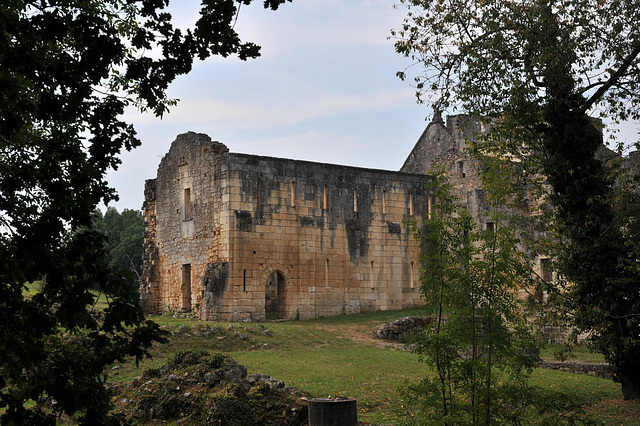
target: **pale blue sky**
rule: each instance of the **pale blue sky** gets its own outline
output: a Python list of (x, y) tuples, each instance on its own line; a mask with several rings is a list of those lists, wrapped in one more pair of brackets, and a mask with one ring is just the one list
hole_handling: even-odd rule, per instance
[[(395, 0), (298, 0), (282, 5), (277, 12), (263, 10), (261, 0), (241, 9), (236, 28), (244, 41), (252, 41), (262, 46), (262, 57), (244, 62), (234, 58), (215, 58), (195, 64), (193, 71), (177, 80), (170, 88), (169, 96), (181, 100), (162, 120), (130, 110), (125, 118), (134, 124), (144, 145), (136, 150), (123, 155), (119, 170), (108, 174), (108, 180), (120, 195), (120, 202), (110, 204), (118, 208), (140, 209), (143, 201), (144, 180), (155, 177), (158, 164), (177, 134), (192, 131), (204, 133), (228, 146), (232, 152), (237, 152), (392, 170), (399, 169), (427, 124), (424, 119), (431, 113), (429, 105), (416, 105), (414, 92), (409, 83), (400, 81), (394, 74), (412, 63), (394, 52), (392, 41), (387, 39), (390, 29), (401, 25), (404, 14), (402, 8), (394, 9)], [(178, 14), (181, 25), (191, 26), (197, 17), (198, 1), (180, 0)], [(620, 137), (635, 142), (638, 126), (626, 126)]]

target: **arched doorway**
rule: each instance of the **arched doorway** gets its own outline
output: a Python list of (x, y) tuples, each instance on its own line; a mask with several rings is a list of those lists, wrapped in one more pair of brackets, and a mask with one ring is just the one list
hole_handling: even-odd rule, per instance
[(278, 319), (285, 318), (284, 300), (285, 294), (285, 286), (286, 280), (284, 274), (277, 270), (269, 274), (266, 281), (265, 296), (265, 313), (266, 319)]

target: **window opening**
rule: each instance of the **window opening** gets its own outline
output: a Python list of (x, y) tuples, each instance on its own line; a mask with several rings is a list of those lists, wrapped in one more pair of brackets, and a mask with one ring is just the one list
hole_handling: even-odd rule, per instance
[(357, 193), (355, 188), (354, 187), (353, 194), (353, 211), (356, 212), (357, 212)]
[(410, 265), (410, 288), (412, 288), (412, 290), (415, 286), (414, 281), (414, 262), (411, 262)]
[(464, 167), (464, 163), (463, 161), (459, 161), (458, 163), (457, 161), (457, 173), (459, 178), (463, 178), (466, 176)]
[[(540, 258), (540, 276), (544, 282), (548, 283), (553, 281), (553, 273), (551, 267), (551, 262), (549, 258)], [(547, 291), (543, 285), (538, 285), (535, 292), (535, 296), (538, 301), (542, 303), (547, 303), (549, 295)]]
[(413, 193), (409, 193), (409, 215), (413, 215), (414, 213), (414, 204)]
[(184, 215), (184, 220), (189, 220), (192, 218), (191, 215), (191, 197), (190, 188), (185, 188), (183, 192), (184, 204), (184, 209), (183, 207)]
[(386, 191), (383, 191), (382, 194), (382, 214), (386, 214)]
[(326, 210), (327, 208), (327, 187), (328, 186), (324, 185), (323, 194), (323, 209)]
[(543, 258), (541, 259), (540, 260), (540, 264), (541, 276), (544, 282), (552, 282), (553, 280), (550, 262), (550, 258)]
[(291, 203), (291, 207), (294, 207), (295, 205), (295, 181), (291, 181), (290, 186), (290, 193)]
[(182, 277), (181, 294), (182, 304), (181, 308), (183, 312), (187, 312), (191, 311), (191, 264), (182, 264)]
[(370, 264), (370, 288), (373, 289), (374, 289), (374, 273), (373, 275), (374, 267), (374, 261), (371, 261)]
[(329, 259), (326, 259), (325, 262), (325, 286), (328, 287), (329, 287)]

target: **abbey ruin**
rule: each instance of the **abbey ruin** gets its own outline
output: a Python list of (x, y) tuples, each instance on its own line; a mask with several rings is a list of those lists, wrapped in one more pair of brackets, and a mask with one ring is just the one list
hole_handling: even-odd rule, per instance
[(428, 212), (432, 201), (428, 185), (431, 179), (425, 172), (434, 161), (444, 162), (449, 166), (461, 200), (482, 226), (489, 226), (484, 216), (483, 194), (471, 160), (464, 151), (465, 141), (486, 130), (483, 122), (461, 115), (447, 118), (447, 123), (438, 117), (429, 124), (399, 171), (376, 170), (233, 153), (224, 145), (203, 134), (187, 133), (178, 136), (158, 167), (157, 178), (146, 181), (144, 209), (145, 223), (145, 246), (144, 269), (140, 290), (143, 309), (152, 313), (195, 312), (203, 320), (224, 320), (302, 318), (418, 306), (422, 305), (419, 289), (419, 244), (408, 230), (407, 219), (421, 220)]

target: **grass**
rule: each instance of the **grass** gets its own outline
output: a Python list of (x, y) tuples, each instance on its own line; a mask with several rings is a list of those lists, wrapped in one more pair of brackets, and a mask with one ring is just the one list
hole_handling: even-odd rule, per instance
[[(200, 322), (192, 318), (176, 318), (167, 315), (151, 317), (169, 332), (169, 343), (153, 347), (154, 359), (144, 360), (137, 369), (134, 363), (115, 365), (110, 377), (111, 381), (130, 380), (148, 367), (158, 367), (179, 350), (206, 350), (212, 352), (224, 352), (248, 367), (249, 373), (263, 373), (284, 381), (287, 386), (294, 386), (312, 397), (349, 396), (358, 398), (358, 419), (369, 424), (397, 424), (411, 420), (411, 401), (407, 401), (399, 389), (405, 382), (416, 381), (430, 373), (429, 369), (419, 361), (416, 355), (398, 349), (396, 345), (375, 339), (373, 333), (378, 325), (409, 315), (416, 315), (415, 309), (358, 314), (299, 321), (271, 321), (233, 324)], [(531, 383), (539, 386), (547, 393), (580, 400), (600, 425), (637, 424), (640, 417), (640, 404), (621, 401), (620, 385), (611, 381), (584, 375), (577, 375), (554, 370), (536, 369), (531, 378)], [(578, 348), (574, 353), (576, 361), (601, 362), (601, 358), (584, 348)], [(542, 358), (553, 360), (553, 354), (558, 348), (551, 346), (542, 351)], [(264, 334), (265, 330), (270, 332), (270, 337)]]
[[(565, 362), (578, 361), (588, 363), (605, 363), (604, 357), (602, 354), (593, 352), (588, 346), (580, 344), (572, 347), (571, 352)], [(564, 345), (558, 344), (548, 344), (541, 351), (540, 357), (545, 361), (558, 361), (558, 356), (556, 355), (564, 349)]]
[[(98, 310), (105, 310), (108, 306), (108, 302), (107, 297), (104, 292), (92, 289), (88, 291), (93, 295), (94, 299), (94, 308)], [(30, 299), (42, 290), (43, 282), (41, 281), (34, 281), (36, 282), (26, 283), (23, 289), (23, 294), (26, 298)]]
[(344, 396), (357, 397), (361, 420), (380, 422), (389, 422), (404, 415), (404, 403), (398, 385), (408, 380), (416, 380), (429, 372), (425, 365), (418, 362), (415, 356), (407, 352), (375, 349), (371, 350), (363, 349), (362, 344), (343, 339), (329, 344), (314, 347), (302, 348), (279, 355), (260, 352), (239, 352), (231, 355), (239, 362), (249, 366), (249, 372), (261, 372), (283, 380), (289, 385), (297, 387), (315, 397)]

